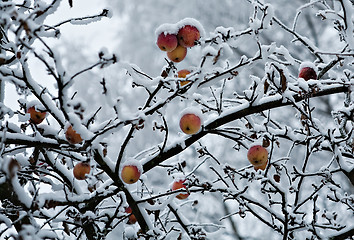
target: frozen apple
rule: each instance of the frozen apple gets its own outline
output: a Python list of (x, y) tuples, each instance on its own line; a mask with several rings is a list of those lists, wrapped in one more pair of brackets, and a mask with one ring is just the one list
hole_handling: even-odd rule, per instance
[(177, 47), (178, 43), (177, 36), (174, 34), (168, 34), (170, 33), (165, 34), (163, 31), (162, 33), (160, 33), (158, 37), (157, 42), (156, 42), (159, 48), (163, 51), (171, 52), (172, 51)]
[[(186, 180), (184, 179), (179, 179), (181, 180), (177, 180), (173, 183), (172, 188), (173, 191), (177, 190), (182, 188), (187, 189), (186, 185), (184, 184)], [(181, 193), (176, 196), (176, 198), (183, 200), (181, 199), (186, 199), (189, 195), (189, 193)]]
[(89, 174), (91, 170), (90, 164), (86, 162), (81, 162), (77, 164), (76, 164), (73, 170), (73, 174), (76, 179), (81, 180), (85, 180), (86, 178), (86, 174)]
[(186, 57), (187, 53), (187, 48), (184, 47), (180, 45), (178, 45), (173, 51), (169, 52), (167, 52), (167, 55), (170, 60), (174, 62), (180, 62)]
[(263, 171), (266, 167), (268, 162), (268, 153), (267, 149), (260, 145), (257, 145), (253, 146), (248, 150), (247, 157), (250, 163), (254, 166), (255, 170), (262, 169)]
[(68, 142), (72, 144), (76, 144), (81, 143), (83, 139), (81, 138), (80, 134), (79, 134), (74, 130), (72, 126), (69, 126), (66, 131), (65, 134), (65, 136)]
[(182, 131), (187, 134), (191, 135), (196, 133), (200, 130), (202, 121), (201, 122), (201, 118), (196, 114), (192, 113), (186, 113), (181, 117), (180, 122), (179, 124)]
[(312, 79), (316, 80), (317, 78), (316, 66), (311, 62), (307, 61), (303, 61), (305, 62), (302, 62), (299, 69), (299, 73), (298, 77), (301, 78), (302, 78), (307, 81), (311, 79)]
[[(183, 69), (177, 72), (178, 76), (178, 78), (186, 78), (187, 75), (191, 73), (190, 71), (186, 69)], [(184, 81), (180, 81), (180, 86), (183, 86), (189, 83), (191, 81), (186, 80)]]
[(47, 114), (47, 112), (43, 110), (40, 110), (40, 108), (36, 106), (31, 106), (27, 109), (27, 113), (31, 114), (30, 115), (30, 122), (36, 124), (40, 124), (45, 118)]
[(188, 47), (192, 47), (195, 45), (196, 41), (200, 39), (200, 33), (197, 27), (190, 25), (186, 25), (179, 29), (177, 36), (179, 44), (187, 48)]
[(136, 223), (137, 220), (134, 214), (132, 214), (132, 210), (131, 207), (127, 207), (125, 210), (126, 213), (131, 214), (129, 215), (128, 224), (132, 224)]
[(301, 69), (299, 74), (299, 78), (302, 78), (307, 81), (308, 80), (312, 79), (316, 80), (317, 79), (317, 75), (316, 71), (312, 68), (308, 67), (305, 67)]
[(132, 163), (133, 164), (128, 164), (123, 167), (121, 173), (121, 178), (123, 181), (124, 182), (128, 184), (132, 184), (138, 181), (140, 177), (141, 173), (141, 169), (137, 166)]

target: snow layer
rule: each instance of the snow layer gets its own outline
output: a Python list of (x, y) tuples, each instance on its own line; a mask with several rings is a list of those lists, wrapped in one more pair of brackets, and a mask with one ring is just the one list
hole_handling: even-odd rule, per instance
[(201, 23), (197, 20), (193, 18), (185, 18), (174, 24), (168, 23), (163, 24), (158, 27), (155, 31), (155, 33), (156, 37), (160, 35), (161, 33), (168, 34), (177, 34), (179, 30), (180, 29), (185, 26), (188, 25), (195, 26), (199, 31), (201, 37), (203, 37), (205, 35), (205, 31)]

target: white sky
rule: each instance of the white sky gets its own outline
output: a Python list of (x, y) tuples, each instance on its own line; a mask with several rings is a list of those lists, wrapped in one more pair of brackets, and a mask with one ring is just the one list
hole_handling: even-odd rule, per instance
[[(82, 40), (85, 44), (89, 44), (90, 50), (98, 50), (105, 46), (111, 50), (114, 45), (112, 42), (113, 35), (115, 34), (115, 31), (109, 31), (115, 28), (114, 24), (112, 24), (112, 19), (103, 18), (101, 21), (88, 24), (89, 25), (76, 25), (66, 24), (61, 27), (61, 31), (63, 39), (68, 39), (72, 38), (75, 40), (83, 39)], [(68, 1), (63, 0), (61, 5), (57, 12), (52, 15), (48, 17), (48, 22), (53, 24), (72, 17), (80, 17), (92, 15), (99, 13), (105, 8), (107, 8), (106, 1), (100, 0), (73, 0), (73, 8), (69, 7)]]

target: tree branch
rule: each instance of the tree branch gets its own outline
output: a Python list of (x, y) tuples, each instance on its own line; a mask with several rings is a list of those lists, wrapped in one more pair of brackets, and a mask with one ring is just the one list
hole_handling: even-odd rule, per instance
[[(223, 125), (246, 116), (260, 112), (293, 104), (293, 102), (289, 101), (284, 101), (284, 97), (279, 97), (278, 99), (269, 101), (256, 105), (249, 107), (248, 104), (242, 107), (237, 107), (240, 109), (233, 112), (227, 114), (223, 114), (218, 118), (206, 125), (203, 130), (196, 134), (189, 137), (179, 144), (168, 147), (165, 151), (154, 157), (145, 161), (143, 165), (144, 172), (146, 172), (173, 156), (177, 155), (195, 142), (209, 133), (208, 130), (212, 130)], [(313, 93), (311, 96), (299, 95), (294, 95), (292, 96), (295, 102), (301, 101), (309, 97), (311, 98), (323, 96), (340, 93), (344, 93), (350, 90), (350, 86), (340, 86), (326, 89)]]

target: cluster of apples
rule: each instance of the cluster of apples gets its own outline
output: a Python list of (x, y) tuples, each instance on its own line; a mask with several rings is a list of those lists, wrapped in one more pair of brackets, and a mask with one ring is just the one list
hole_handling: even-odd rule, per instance
[[(30, 114), (30, 117), (29, 122), (34, 124), (37, 125), (43, 122), (47, 115), (47, 112), (42, 105), (36, 102), (38, 101), (34, 101), (27, 105), (27, 110), (26, 112)], [(66, 128), (65, 132), (65, 136), (68, 142), (72, 144), (77, 144), (82, 142), (83, 140), (80, 135), (75, 131), (71, 125)]]
[[(141, 166), (139, 162), (135, 160), (134, 161), (130, 160), (128, 163), (124, 164), (122, 169), (120, 173), (120, 176), (123, 182), (127, 184), (133, 184), (139, 180), (142, 172)], [(78, 180), (85, 180), (86, 178), (86, 174), (89, 174), (91, 170), (90, 164), (87, 162), (78, 162), (80, 163), (76, 164), (73, 170), (74, 177)]]
[[(200, 114), (196, 113), (187, 110), (182, 116), (179, 123), (180, 127), (180, 128), (184, 133), (188, 135), (192, 135), (197, 133), (200, 131), (202, 124), (202, 120)], [(174, 181), (171, 188), (173, 191), (184, 188), (184, 189), (188, 189), (185, 184), (186, 179), (181, 178), (183, 179), (178, 179)], [(181, 193), (176, 196), (177, 199), (183, 200), (181, 199), (186, 199), (189, 195), (189, 193)]]
[(180, 62), (186, 57), (187, 53), (187, 48), (195, 46), (201, 35), (200, 32), (200, 24), (196, 20), (190, 21), (189, 19), (185, 19), (175, 24), (166, 25), (166, 24), (162, 25), (156, 30), (157, 40), (156, 45), (163, 51), (167, 51), (167, 56), (171, 61), (176, 62)]
[[(142, 171), (141, 164), (136, 160), (129, 160), (128, 162), (124, 164), (120, 173), (120, 176), (123, 182), (127, 184), (133, 184), (137, 182), (140, 178)], [(73, 169), (73, 173), (74, 177), (78, 180), (85, 180), (87, 176), (86, 175), (90, 173), (91, 169), (90, 164), (87, 162), (78, 162)]]
[[(191, 111), (187, 111), (182, 116), (180, 120), (180, 127), (182, 131), (186, 134), (190, 135), (198, 133), (200, 131), (202, 124), (202, 120), (199, 114)], [(133, 184), (137, 182), (140, 178), (142, 171), (141, 166), (139, 162), (135, 160), (129, 160), (122, 168), (121, 173), (120, 171), (120, 176), (123, 182), (127, 184)], [(185, 183), (186, 179), (179, 179), (174, 181), (171, 188), (174, 191), (182, 188), (187, 189)], [(181, 193), (176, 196), (177, 199), (184, 199), (188, 197), (190, 193)]]
[[(30, 114), (30, 117), (29, 122), (33, 124), (37, 125), (43, 122), (47, 115), (47, 111), (45, 110), (43, 106), (36, 101), (34, 101), (28, 104), (26, 112)], [(91, 170), (90, 164), (86, 162), (81, 162), (77, 164), (76, 164), (74, 168), (73, 169), (73, 173), (74, 177), (78, 180), (85, 180), (86, 178), (86, 174), (89, 174)], [(71, 125), (65, 129), (65, 136), (68, 142), (72, 144), (77, 144), (82, 142), (83, 140), (80, 135), (80, 134), (75, 131)]]

